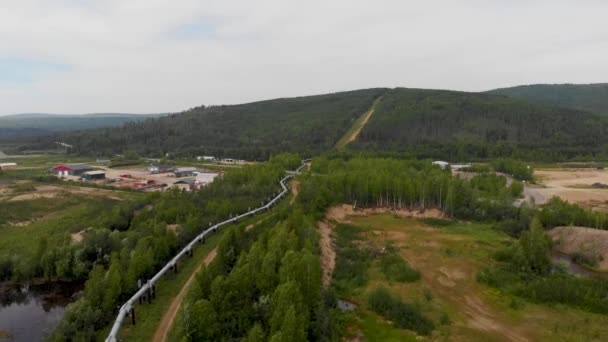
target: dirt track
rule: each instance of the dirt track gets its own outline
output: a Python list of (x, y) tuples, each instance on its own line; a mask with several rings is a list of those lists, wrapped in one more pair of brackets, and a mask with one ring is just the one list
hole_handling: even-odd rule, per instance
[(174, 323), (180, 308), (181, 304), (197, 274), (199, 272), (203, 265), (209, 265), (214, 259), (218, 251), (214, 248), (197, 267), (182, 287), (179, 293), (173, 300), (158, 325), (153, 340), (155, 342), (163, 342), (167, 340), (167, 337)]

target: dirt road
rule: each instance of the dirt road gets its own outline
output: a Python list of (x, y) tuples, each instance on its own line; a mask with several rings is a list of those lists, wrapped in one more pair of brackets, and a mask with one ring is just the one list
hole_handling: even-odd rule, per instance
[(214, 259), (218, 251), (214, 248), (197, 267), (195, 271), (191, 275), (183, 286), (178, 294), (171, 303), (168, 309), (163, 316), (155, 332), (153, 340), (155, 342), (163, 342), (167, 340), (167, 337), (174, 323), (180, 308), (182, 302), (195, 278), (196, 274), (199, 272), (203, 265), (209, 265)]

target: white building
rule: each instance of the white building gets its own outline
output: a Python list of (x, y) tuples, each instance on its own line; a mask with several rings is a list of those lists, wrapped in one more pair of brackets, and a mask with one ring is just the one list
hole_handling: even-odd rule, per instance
[(215, 161), (216, 158), (212, 156), (198, 156), (197, 159), (199, 161), (207, 161), (212, 162), (210, 161)]
[(195, 183), (201, 186), (204, 186), (212, 182), (219, 175), (216, 173), (204, 172), (200, 172), (196, 175), (195, 182)]
[(445, 169), (449, 164), (448, 162), (444, 161), (434, 161), (433, 160), (432, 165), (436, 165), (440, 167), (441, 169)]

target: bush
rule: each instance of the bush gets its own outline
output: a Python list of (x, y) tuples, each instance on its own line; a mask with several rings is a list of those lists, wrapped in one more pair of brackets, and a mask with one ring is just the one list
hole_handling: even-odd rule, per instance
[(401, 302), (399, 298), (390, 294), (387, 289), (381, 287), (372, 291), (368, 298), (368, 304), (371, 310), (381, 315), (386, 319), (393, 321), (398, 327), (413, 330), (422, 335), (429, 335), (434, 329), (434, 323), (425, 317), (417, 306)]
[(336, 242), (336, 266), (334, 270), (333, 277), (334, 286), (339, 293), (347, 291), (357, 287), (364, 286), (368, 280), (367, 270), (371, 261), (371, 257), (369, 251), (360, 248), (352, 242), (359, 240), (358, 235), (363, 229), (355, 225), (340, 224), (336, 226), (337, 237)]
[(554, 274), (548, 276), (535, 278), (529, 282), (521, 284), (515, 288), (514, 293), (519, 296), (527, 298), (540, 303), (556, 303), (565, 304), (581, 308), (592, 312), (604, 314), (608, 314), (608, 281), (601, 279), (589, 279), (577, 278), (570, 275)]
[(410, 267), (408, 263), (398, 255), (394, 247), (388, 246), (386, 249), (385, 254), (381, 256), (380, 265), (381, 269), (385, 276), (391, 281), (406, 282), (413, 282), (420, 279), (420, 273)]
[(492, 162), (492, 164), (497, 171), (509, 174), (518, 180), (533, 181), (533, 168), (526, 164), (522, 162), (511, 159), (500, 158)]

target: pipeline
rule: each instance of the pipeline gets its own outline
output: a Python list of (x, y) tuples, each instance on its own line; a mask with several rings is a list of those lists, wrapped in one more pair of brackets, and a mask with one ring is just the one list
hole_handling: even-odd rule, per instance
[(281, 179), (279, 183), (282, 189), (280, 193), (267, 203), (262, 206), (209, 227), (196, 237), (168, 262), (146, 283), (130, 298), (123, 304), (119, 310), (117, 317), (108, 336), (105, 341), (108, 342), (116, 342), (118, 333), (124, 320), (131, 312), (135, 303), (149, 291), (155, 291), (154, 286), (163, 275), (168, 271), (176, 267), (178, 261), (185, 255), (189, 254), (198, 243), (204, 240), (206, 236), (214, 232), (218, 229), (224, 226), (238, 221), (249, 216), (253, 216), (261, 211), (267, 210), (273, 206), (290, 191), (285, 182), (301, 171), (311, 159), (303, 159), (299, 167), (295, 171)]

